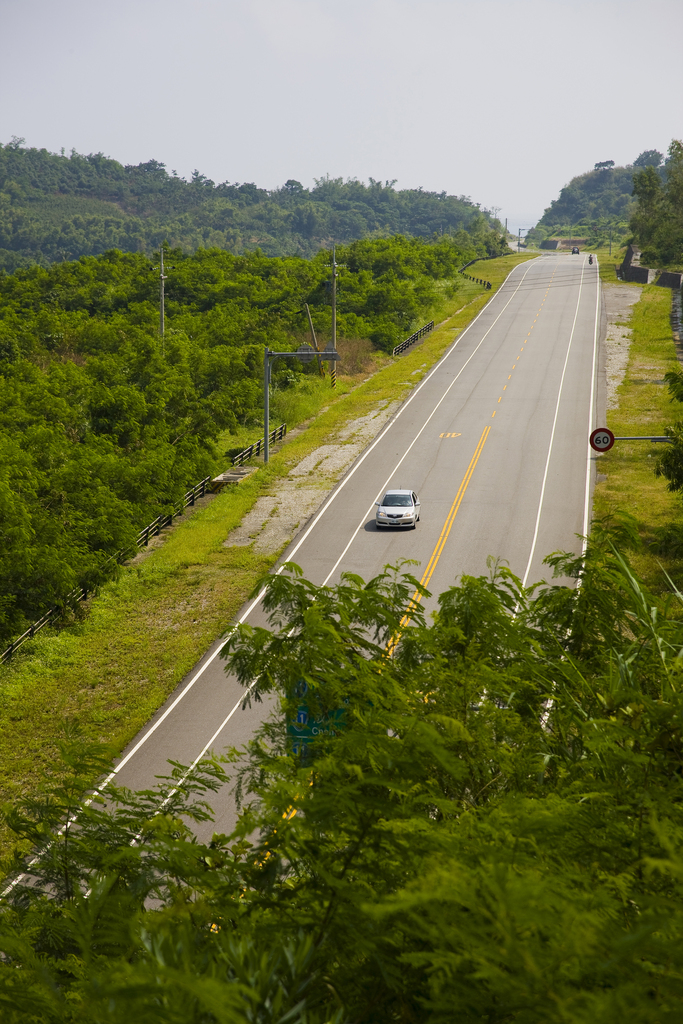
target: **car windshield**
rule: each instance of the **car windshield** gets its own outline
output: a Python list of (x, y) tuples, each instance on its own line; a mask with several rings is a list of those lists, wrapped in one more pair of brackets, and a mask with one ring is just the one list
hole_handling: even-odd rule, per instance
[(386, 494), (382, 501), (382, 506), (389, 507), (408, 507), (412, 506), (412, 499), (410, 495), (396, 494)]

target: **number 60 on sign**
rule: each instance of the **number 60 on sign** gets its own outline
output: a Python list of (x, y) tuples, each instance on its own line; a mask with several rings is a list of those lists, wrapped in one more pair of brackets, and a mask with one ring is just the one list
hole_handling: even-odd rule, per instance
[(614, 444), (615, 438), (613, 432), (606, 428), (597, 428), (590, 434), (590, 444), (593, 449), (598, 452), (605, 452), (611, 449)]

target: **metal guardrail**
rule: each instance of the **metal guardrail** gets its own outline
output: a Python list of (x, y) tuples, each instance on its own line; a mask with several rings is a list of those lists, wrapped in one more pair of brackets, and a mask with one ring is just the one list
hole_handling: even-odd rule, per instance
[(491, 282), (486, 281), (482, 279), (476, 278), (464, 272), (468, 267), (479, 261), (483, 261), (500, 258), (505, 256), (516, 255), (513, 251), (494, 256), (478, 257), (471, 260), (458, 270), (458, 273), (470, 280), (479, 284), (488, 290), (491, 290), (492, 286)]
[[(264, 447), (264, 437), (260, 439), (232, 458), (232, 465), (242, 465), (251, 458), (259, 455)], [(269, 445), (284, 438), (288, 429), (284, 423), (269, 433)]]
[[(420, 338), (434, 330), (434, 321), (431, 321), (421, 328), (394, 348), (392, 355), (399, 355), (416, 342)], [(458, 270), (468, 281), (473, 281), (480, 285), (488, 291), (494, 287), (489, 281), (484, 281), (480, 278), (475, 278), (469, 273), (465, 273), (466, 268), (479, 260), (490, 259), (500, 259), (500, 256), (476, 256)], [(514, 253), (503, 253), (502, 256), (514, 256)]]
[[(13, 653), (28, 640), (33, 638), (43, 627), (62, 615), (65, 608), (85, 600), (95, 588), (84, 584), (71, 591), (60, 605), (56, 605), (49, 609), (40, 619), (35, 622), (0, 655), (0, 664), (10, 659)], [(135, 552), (149, 544), (150, 537), (158, 535), (161, 530), (171, 525), (174, 518), (182, 514), (185, 508), (195, 504), (196, 498), (205, 496), (212, 477), (206, 477), (186, 493), (183, 499), (174, 506), (174, 511), (159, 517), (139, 532), (135, 542)], [(132, 553), (132, 547), (124, 549), (109, 557), (100, 567), (100, 571), (113, 561), (120, 563)]]
[(434, 329), (434, 321), (432, 320), (421, 328), (400, 344), (393, 349), (392, 356), (400, 354), (422, 337)]
[[(140, 548), (148, 545), (150, 536), (158, 535), (162, 529), (166, 528), (172, 524), (174, 518), (182, 514), (185, 508), (194, 505), (197, 498), (206, 496), (207, 485), (211, 482), (211, 477), (206, 477), (185, 494), (183, 500), (176, 505), (173, 512), (159, 517), (140, 531), (136, 540), (136, 547)], [(125, 556), (126, 552), (120, 552), (117, 556)]]
[[(122, 550), (111, 556), (100, 567), (100, 571), (113, 561), (120, 563), (143, 547), (148, 546), (150, 538), (159, 535), (162, 530), (169, 527), (177, 516), (181, 515), (186, 507), (194, 505), (197, 498), (204, 497), (211, 482), (211, 477), (206, 477), (183, 495), (183, 499), (175, 505), (172, 512), (158, 517), (139, 532), (136, 538), (134, 547)], [(19, 637), (13, 641), (5, 651), (0, 654), (0, 664), (10, 659), (13, 653), (28, 640), (33, 638), (43, 627), (63, 615), (64, 609), (84, 600), (96, 589), (85, 584), (74, 589), (65, 597), (63, 602), (50, 608), (40, 619), (35, 622)], [(261, 438), (232, 459), (232, 466), (241, 465), (262, 451), (265, 439)], [(272, 444), (286, 435), (287, 427), (284, 423), (269, 433), (269, 440)]]
[(492, 286), (491, 282), (482, 279), (476, 278), (470, 275), (460, 271), (461, 275), (467, 279), (476, 283), (488, 290), (491, 290)]
[(680, 346), (681, 340), (681, 335), (683, 332), (683, 304), (681, 291), (672, 288), (672, 302), (670, 318), (671, 322), (673, 336), (676, 343)]

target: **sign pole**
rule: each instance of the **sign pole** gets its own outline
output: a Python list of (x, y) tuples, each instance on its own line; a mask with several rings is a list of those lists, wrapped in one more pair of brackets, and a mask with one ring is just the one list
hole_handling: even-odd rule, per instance
[(662, 435), (615, 436), (612, 431), (607, 428), (597, 428), (591, 433), (589, 441), (591, 448), (596, 452), (601, 453), (609, 451), (613, 446), (616, 441), (649, 441), (652, 443), (675, 443), (674, 438)]

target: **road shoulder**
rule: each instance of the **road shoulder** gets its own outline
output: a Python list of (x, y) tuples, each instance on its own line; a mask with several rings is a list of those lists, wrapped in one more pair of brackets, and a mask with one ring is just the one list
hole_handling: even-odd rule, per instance
[[(664, 379), (665, 372), (679, 366), (670, 322), (671, 290), (652, 285), (637, 289), (630, 285), (611, 283), (602, 287), (617, 290), (613, 293), (611, 326), (608, 330), (608, 372), (612, 374), (608, 384), (608, 404), (606, 424), (616, 435), (661, 435), (677, 416)], [(670, 590), (667, 575), (679, 586), (683, 586), (683, 545), (676, 539), (683, 535), (683, 508), (680, 497), (667, 491), (666, 481), (655, 476), (654, 467), (661, 447), (650, 443), (619, 441), (609, 453), (597, 457), (598, 482), (594, 499), (594, 516), (603, 517), (622, 510), (634, 518), (644, 548), (632, 556), (635, 569), (653, 590), (660, 593)], [(638, 290), (637, 302), (632, 300)]]

